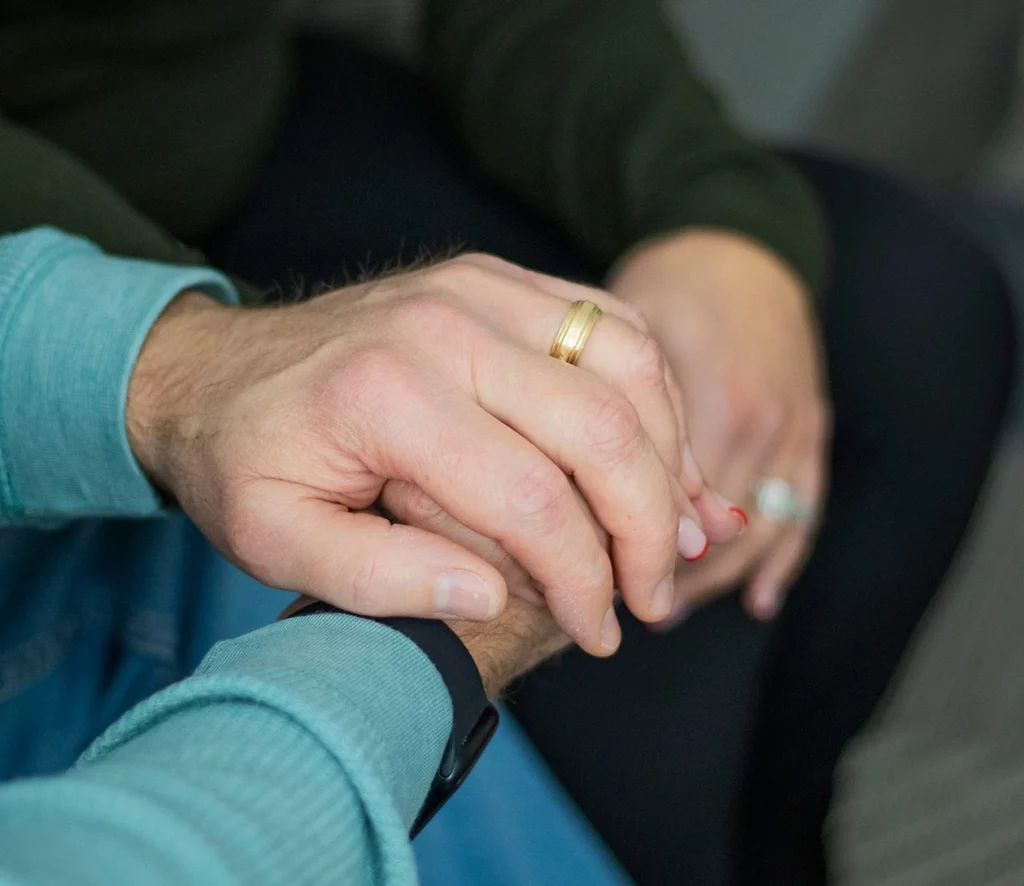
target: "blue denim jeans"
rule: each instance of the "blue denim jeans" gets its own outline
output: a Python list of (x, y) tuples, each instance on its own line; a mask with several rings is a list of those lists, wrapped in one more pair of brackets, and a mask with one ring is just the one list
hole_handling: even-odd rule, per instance
[[(56, 773), (68, 767), (95, 736), (137, 702), (174, 681), (187, 676), (215, 641), (257, 628), (274, 619), (292, 596), (264, 587), (222, 559), (184, 517), (134, 522), (103, 520), (77, 522), (60, 530), (0, 529), (0, 780)], [(609, 853), (542, 765), (524, 737), (508, 720), (463, 788), (415, 842), (424, 884), (471, 884), (586, 883), (601, 886), (626, 882)]]

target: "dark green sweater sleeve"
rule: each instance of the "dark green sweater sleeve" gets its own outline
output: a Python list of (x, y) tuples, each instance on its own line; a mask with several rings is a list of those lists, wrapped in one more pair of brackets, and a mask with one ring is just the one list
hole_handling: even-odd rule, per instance
[(635, 242), (692, 225), (736, 230), (767, 245), (796, 269), (815, 291), (825, 275), (826, 248), (822, 217), (811, 189), (791, 167), (742, 136), (728, 122), (714, 96), (692, 70), (683, 49), (653, 0), (429, 0), (426, 21), (427, 61), (442, 95), (449, 105), (466, 148), (484, 173), (565, 228), (594, 260), (607, 264)]
[(44, 225), (52, 226), (92, 241), (108, 253), (146, 260), (171, 263), (194, 263), (202, 259), (137, 210), (102, 179), (65, 151), (37, 135), (0, 117), (0, 236)]
[[(189, 248), (136, 208), (107, 182), (75, 157), (37, 134), (0, 117), (0, 236), (43, 226), (53, 227), (89, 240), (107, 254), (160, 263), (195, 265), (208, 263), (199, 251)], [(244, 303), (258, 303), (264, 296), (259, 290), (240, 280), (234, 280)]]

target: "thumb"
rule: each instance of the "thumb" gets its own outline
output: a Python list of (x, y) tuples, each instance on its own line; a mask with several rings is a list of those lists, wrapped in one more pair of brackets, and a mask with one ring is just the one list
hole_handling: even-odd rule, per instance
[(272, 501), (260, 502), (260, 514), (274, 514), (271, 541), (260, 553), (260, 566), (251, 570), (262, 582), (288, 590), (301, 592), (362, 616), (448, 617), (482, 621), (493, 619), (504, 609), (508, 593), (503, 577), (493, 566), (452, 541), (414, 527), (396, 525), (377, 515), (349, 511), (340, 505), (319, 499), (294, 497), (294, 489), (285, 494), (271, 494)]

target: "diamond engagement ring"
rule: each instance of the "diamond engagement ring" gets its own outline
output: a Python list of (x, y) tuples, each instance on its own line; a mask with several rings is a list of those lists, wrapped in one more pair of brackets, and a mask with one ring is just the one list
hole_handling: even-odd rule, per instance
[(756, 483), (753, 490), (756, 510), (767, 520), (778, 523), (788, 522), (803, 525), (811, 523), (816, 519), (816, 508), (797, 496), (791, 484), (779, 477), (768, 477)]

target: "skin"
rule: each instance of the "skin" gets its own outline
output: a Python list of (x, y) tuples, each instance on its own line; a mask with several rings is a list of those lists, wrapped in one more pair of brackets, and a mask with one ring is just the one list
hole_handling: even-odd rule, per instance
[[(816, 527), (775, 524), (756, 514), (751, 494), (755, 481), (768, 475), (786, 478), (805, 501), (821, 504), (825, 493), (831, 418), (822, 363), (820, 337), (806, 287), (787, 266), (766, 249), (741, 236), (720, 231), (690, 230), (639, 246), (620, 260), (609, 279), (609, 290), (642, 314), (631, 321), (659, 341), (673, 377), (683, 381), (683, 401), (694, 458), (689, 473), (691, 477), (708, 476), (711, 486), (725, 494), (724, 507), (741, 504), (750, 522), (740, 538), (725, 545), (716, 545), (697, 563), (678, 562), (675, 576), (676, 604), (664, 627), (671, 627), (693, 608), (736, 587), (743, 587), (745, 606), (754, 617), (770, 621), (781, 607), (787, 587), (796, 578), (813, 544)], [(422, 516), (416, 504), (405, 510), (397, 504), (392, 510), (414, 524)], [(523, 571), (507, 554), (504, 569)], [(693, 487), (691, 495), (716, 495)]]
[[(497, 697), (508, 684), (569, 645), (571, 640), (559, 627), (530, 575), (500, 544), (465, 527), (436, 505), (415, 506), (417, 496), (407, 485), (392, 481), (385, 485), (381, 500), (405, 519), (415, 519), (419, 527), (447, 538), (480, 556), (500, 571), (510, 591), (508, 606), (498, 619), (485, 623), (449, 619), (448, 624), (463, 641), (476, 664), (489, 697)], [(595, 533), (602, 545), (607, 545), (607, 535), (593, 516), (577, 491), (579, 505), (586, 510)]]
[(685, 410), (694, 453), (710, 483), (747, 509), (751, 523), (742, 537), (726, 548), (714, 549), (698, 564), (676, 571), (677, 605), (671, 621), (678, 621), (689, 608), (742, 585), (745, 605), (754, 616), (768, 621), (778, 612), (789, 584), (796, 578), (811, 548), (816, 527), (773, 524), (756, 513), (750, 493), (757, 479), (775, 475), (788, 481), (803, 500), (820, 506), (825, 494), (831, 423), (819, 330), (812, 313), (810, 294), (789, 267), (761, 246), (738, 235), (719, 231), (691, 230), (638, 247), (621, 260), (608, 281), (611, 292), (644, 312), (673, 372), (683, 385)]
[(498, 619), (489, 623), (462, 621), (449, 623), (474, 659), (488, 697), (497, 698), (506, 687), (519, 677), (570, 645), (569, 637), (560, 630), (547, 607), (515, 596), (510, 596), (508, 606)]
[[(637, 313), (601, 292), (539, 275), (487, 256), (465, 256), (440, 265), (345, 288), (301, 304), (259, 311), (224, 307), (196, 292), (180, 295), (152, 329), (130, 379), (127, 409), (128, 439), (144, 471), (176, 500), (225, 556), (268, 585), (302, 592), (361, 614), (493, 619), (504, 609), (509, 588), (501, 571), (467, 546), (416, 525), (398, 525), (369, 510), (395, 481), (391, 507), (402, 511), (401, 493), (415, 497), (421, 511), (436, 507), (470, 531), (501, 546), (531, 576), (530, 597), (542, 593), (556, 623), (574, 642), (595, 655), (612, 654), (622, 639), (613, 604), (616, 589), (636, 616), (649, 622), (666, 618), (674, 598), (674, 573), (684, 526), (700, 525), (717, 542), (738, 532), (739, 522), (684, 465), (685, 428), (678, 389), (673, 386), (657, 343), (636, 324)], [(586, 297), (607, 306), (577, 368), (554, 360), (545, 354), (572, 300)]]

